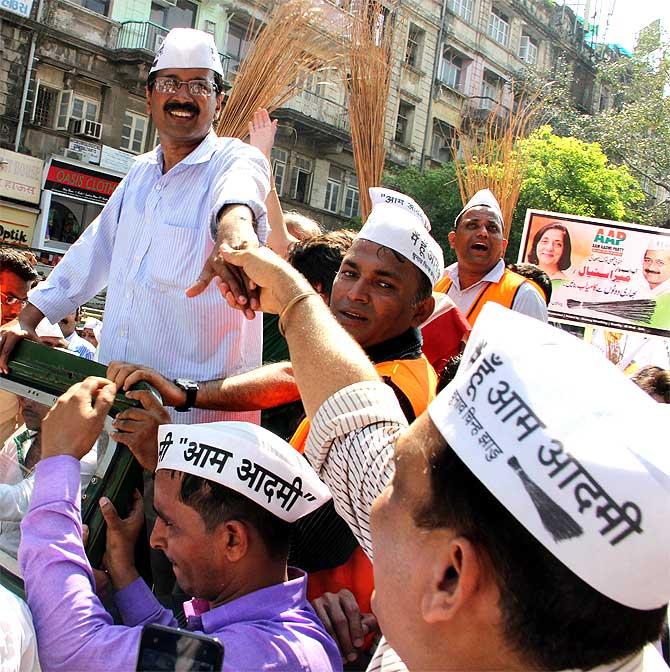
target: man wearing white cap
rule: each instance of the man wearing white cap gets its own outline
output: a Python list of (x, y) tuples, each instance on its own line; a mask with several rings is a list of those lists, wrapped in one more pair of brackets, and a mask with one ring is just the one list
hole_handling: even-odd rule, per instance
[[(136, 361), (156, 368), (170, 379), (207, 379), (239, 373), (261, 364), (262, 321), (245, 319), (244, 313), (228, 309), (220, 293), (239, 298), (248, 291), (238, 274), (231, 272), (220, 287), (210, 282), (215, 264), (225, 276), (225, 265), (217, 264), (219, 246), (224, 243), (232, 247), (255, 246), (266, 237), (267, 229), (264, 203), (269, 187), (269, 164), (260, 151), (236, 139), (217, 137), (211, 126), (224, 102), (222, 63), (211, 35), (194, 29), (175, 28), (165, 38), (150, 71), (146, 89), (147, 106), (160, 137), (160, 146), (145, 155), (139, 156), (98, 217), (71, 248), (46, 281), (31, 292), (29, 304), (22, 310), (17, 328), (1, 337), (0, 370), (6, 371), (9, 352), (18, 338), (28, 335), (34, 337), (34, 328), (44, 315), (54, 324), (107, 286), (104, 332), (100, 340), (99, 360), (104, 364), (112, 360)], [(179, 416), (181, 423), (230, 419), (229, 414), (199, 410)], [(256, 298), (242, 298), (248, 317), (252, 317)], [(258, 412), (234, 418), (258, 421)]]
[(473, 326), (485, 302), (491, 301), (546, 322), (548, 318), (546, 302), (538, 288), (531, 282), (521, 276), (506, 269), (503, 257), (507, 246), (507, 241), (504, 237), (504, 226), (502, 214), (498, 201), (489, 189), (484, 189), (475, 194), (456, 217), (453, 231), (448, 234), (451, 248), (455, 250), (457, 262), (448, 267), (444, 276), (436, 286), (436, 291), (446, 292)]
[(654, 244), (649, 246), (644, 255), (642, 266), (643, 275), (648, 284), (651, 296), (656, 297), (666, 293), (670, 292), (670, 245), (665, 238), (658, 236), (659, 240)]
[[(367, 359), (317, 300), (307, 298), (304, 282), (262, 250), (225, 254), (228, 261), (239, 264), (260, 287), (263, 310), (280, 313), (292, 356), (293, 370), (313, 427), (305, 454), (334, 493), (336, 506), (373, 559), (375, 572), (374, 608), (385, 638), (369, 669), (403, 669), (400, 659), (412, 670), (596, 670), (600, 672), (649, 672), (667, 669), (652, 643), (659, 637), (670, 595), (670, 531), (670, 460), (657, 441), (670, 430), (666, 407), (654, 402), (585, 344), (554, 328), (491, 304), (485, 307), (471, 336), (455, 379), (408, 430), (394, 395), (380, 381)], [(326, 363), (331, 376), (314, 376), (312, 371)]]
[[(144, 468), (156, 468), (154, 505), (158, 518), (151, 536), (151, 545), (164, 551), (171, 562), (181, 588), (198, 599), (186, 604), (188, 628), (218, 638), (225, 648), (223, 670), (301, 670), (323, 672), (342, 669), (337, 649), (307, 601), (305, 573), (286, 566), (292, 523), (324, 504), (331, 494), (302, 457), (275, 435), (251, 423), (228, 422), (191, 425), (162, 425), (159, 435), (159, 451)], [(99, 502), (108, 527), (105, 565), (116, 592), (115, 601), (126, 626), (115, 626), (94, 592), (93, 575), (82, 545), (78, 459), (85, 455), (100, 431), (117, 389), (108, 379), (90, 378), (66, 391), (44, 422), (42, 458), (37, 467), (30, 510), (23, 523), (19, 560), (36, 629), (42, 666), (49, 670), (106, 670), (124, 672), (135, 668), (143, 624), (177, 625), (172, 613), (162, 607), (134, 568), (134, 547), (144, 522), (139, 494), (129, 517), (121, 521), (108, 499)]]

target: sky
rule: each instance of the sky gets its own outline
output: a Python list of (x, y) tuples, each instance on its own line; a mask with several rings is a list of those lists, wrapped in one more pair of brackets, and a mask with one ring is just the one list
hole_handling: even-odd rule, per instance
[[(605, 41), (609, 43), (617, 43), (632, 52), (636, 41), (636, 36), (640, 29), (656, 19), (660, 18), (665, 29), (670, 32), (670, 0), (590, 0), (591, 14), (595, 11), (599, 14), (598, 21), (600, 25), (600, 36), (606, 34)], [(586, 0), (577, 0), (577, 2), (567, 2), (579, 12), (580, 8), (574, 6), (581, 3), (581, 12), (583, 13)]]

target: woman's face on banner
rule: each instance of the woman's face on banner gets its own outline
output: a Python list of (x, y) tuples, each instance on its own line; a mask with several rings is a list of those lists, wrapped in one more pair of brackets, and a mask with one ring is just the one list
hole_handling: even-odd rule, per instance
[(542, 268), (558, 269), (558, 264), (563, 253), (564, 245), (564, 236), (563, 232), (557, 229), (548, 229), (542, 236), (538, 243), (536, 252), (538, 260), (538, 265)]

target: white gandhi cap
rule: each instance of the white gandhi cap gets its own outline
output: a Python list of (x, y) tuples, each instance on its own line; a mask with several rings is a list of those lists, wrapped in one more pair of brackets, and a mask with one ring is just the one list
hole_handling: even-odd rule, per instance
[(384, 188), (369, 188), (372, 207), (370, 214), (356, 238), (368, 240), (393, 250), (405, 257), (428, 277), (433, 288), (444, 272), (444, 259), (442, 249), (430, 234), (431, 225), (423, 210), (409, 197), (399, 192)]
[(312, 512), (330, 499), (330, 492), (301, 454), (275, 434), (259, 426), (244, 422), (219, 422), (189, 425), (173, 424), (160, 426), (158, 432), (159, 449), (157, 470), (169, 469), (195, 475), (220, 484), (245, 496), (283, 520), (292, 522)]
[(656, 609), (670, 602), (670, 451), (665, 443), (670, 430), (669, 408), (653, 400), (592, 348), (567, 333), (489, 301), (483, 309), (469, 339), (456, 377), (429, 407), (429, 415), (441, 434), (472, 472), (513, 516), (542, 544), (571, 571), (596, 590), (623, 605), (642, 610)]
[(187, 28), (174, 28), (166, 36), (157, 53), (149, 74), (165, 69), (202, 68), (213, 70), (223, 76), (223, 69), (220, 57), (212, 35), (198, 30)]

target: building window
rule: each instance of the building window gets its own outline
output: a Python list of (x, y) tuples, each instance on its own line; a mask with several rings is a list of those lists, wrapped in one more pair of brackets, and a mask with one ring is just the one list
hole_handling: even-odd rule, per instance
[(346, 217), (352, 218), (359, 215), (360, 207), (358, 181), (356, 175), (350, 174), (348, 177), (345, 194), (343, 213)]
[(72, 90), (66, 90), (61, 92), (60, 97), (56, 127), (58, 129), (67, 129), (71, 119), (79, 120), (84, 119), (95, 122), (98, 117), (99, 103), (93, 100), (84, 98), (74, 94)]
[(126, 111), (124, 117), (124, 121), (120, 146), (121, 148), (137, 154), (143, 152), (148, 120), (146, 116)]
[(472, 22), (473, 8), (473, 0), (449, 0), (449, 7), (453, 12), (468, 22)]
[(58, 90), (47, 87), (39, 83), (35, 103), (33, 117), (33, 123), (39, 126), (46, 127), (52, 127), (54, 123), (54, 119), (58, 98)]
[(326, 192), (324, 206), (325, 209), (331, 212), (338, 212), (340, 200), (340, 196), (342, 189), (344, 177), (344, 171), (336, 166), (331, 164), (329, 171), (329, 176), (326, 187)]
[(189, 0), (176, 0), (176, 4), (170, 5), (154, 2), (151, 3), (150, 21), (169, 30), (176, 27), (194, 28), (196, 23), (197, 5)]
[(247, 27), (231, 22), (228, 28), (228, 33), (226, 45), (226, 54), (230, 59), (229, 68), (232, 68), (231, 72), (236, 72), (240, 64), (246, 56), (252, 44), (248, 39), (248, 31)]
[(96, 13), (106, 16), (108, 16), (111, 2), (110, 0), (71, 0), (76, 4)]
[(433, 119), (433, 129), (431, 153), (431, 158), (441, 162), (446, 162), (450, 161), (454, 158), (456, 137), (456, 129), (452, 126), (438, 119)]
[(208, 20), (205, 21), (204, 32), (205, 32), (215, 36), (216, 32), (216, 23), (212, 21)]
[(271, 153), (271, 164), (275, 182), (275, 188), (278, 195), (281, 195), (283, 191), (284, 178), (285, 178), (287, 162), (287, 152), (277, 148), (272, 148)]
[(444, 45), (442, 52), (440, 66), (440, 81), (455, 90), (462, 90), (463, 80), (464, 59), (455, 52)]
[(481, 94), (483, 108), (492, 109), (498, 106), (500, 102), (501, 94), (502, 80), (496, 75), (488, 71), (485, 71), (482, 81)]
[(538, 49), (537, 43), (532, 38), (527, 35), (522, 35), (520, 41), (519, 58), (529, 65), (533, 65), (537, 63)]
[(413, 24), (410, 24), (406, 50), (405, 57), (405, 63), (410, 66), (417, 68), (421, 68), (423, 46), (425, 38), (425, 32), (417, 26)]
[(509, 32), (509, 18), (501, 12), (493, 8), (489, 16), (488, 34), (492, 39), (501, 44), (506, 46), (508, 44)]
[(293, 162), (294, 163), (291, 174), (290, 196), (293, 200), (304, 203), (308, 203), (309, 201), (312, 179), (312, 161), (299, 157), (294, 157)]
[(395, 135), (394, 139), (398, 143), (408, 146), (410, 143), (412, 132), (412, 125), (415, 107), (410, 104), (400, 100), (398, 112)]

